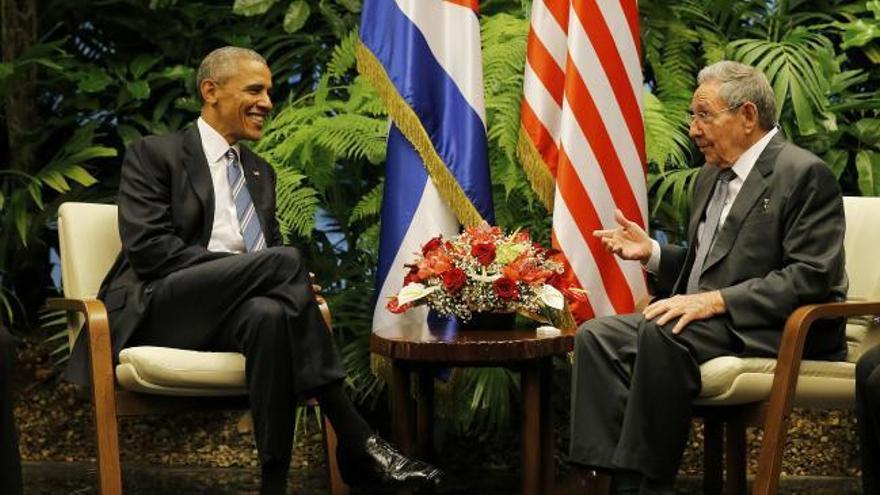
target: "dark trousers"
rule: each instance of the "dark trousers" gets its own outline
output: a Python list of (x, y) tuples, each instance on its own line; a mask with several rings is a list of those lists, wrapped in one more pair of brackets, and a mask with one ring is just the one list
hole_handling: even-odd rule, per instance
[(862, 471), (863, 490), (865, 495), (880, 495), (880, 345), (871, 349), (860, 358), (856, 367), (856, 411), (858, 426)]
[(13, 403), (12, 376), (16, 366), (16, 339), (4, 329), (0, 327), (0, 493), (15, 495), (22, 493), (22, 486), (21, 469), (16, 430), (13, 414)]
[(701, 386), (699, 364), (722, 355), (734, 354), (741, 344), (732, 332), (729, 317), (719, 317), (693, 323), (677, 336), (670, 333), (674, 322), (661, 327), (638, 314), (593, 319), (583, 324), (576, 334), (572, 390), (570, 459), (575, 463), (607, 469), (636, 471), (652, 479), (667, 482), (674, 481), (687, 441), (692, 416), (692, 401), (699, 393)]
[(293, 440), (295, 402), (306, 397), (316, 388), (341, 380), (345, 376), (334, 344), (315, 300), (308, 272), (297, 250), (289, 247), (274, 247), (257, 252), (229, 256), (175, 272), (154, 284), (148, 322), (134, 334), (127, 346), (154, 345), (204, 351), (230, 351), (243, 353), (246, 358), (246, 375), (258, 453), (263, 467), (284, 468), (289, 464)]

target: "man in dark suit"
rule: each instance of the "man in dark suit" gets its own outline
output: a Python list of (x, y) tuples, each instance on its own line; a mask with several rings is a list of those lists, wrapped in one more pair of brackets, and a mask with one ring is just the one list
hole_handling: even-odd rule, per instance
[(20, 458), (18, 447), (17, 436), (13, 413), (13, 374), (15, 370), (17, 358), (16, 353), (16, 339), (4, 328), (0, 325), (0, 491), (5, 494), (14, 495), (21, 494), (23, 489), (22, 484)]
[(864, 354), (858, 361), (856, 369), (856, 410), (860, 447), (863, 491), (864, 495), (880, 495), (880, 346), (875, 346)]
[[(371, 431), (343, 391), (344, 372), (333, 342), (319, 310), (308, 271), (298, 250), (284, 246), (275, 215), (275, 171), (239, 141), (259, 139), (270, 108), (271, 73), (263, 57), (250, 50), (226, 46), (207, 55), (198, 70), (198, 85), (203, 102), (200, 119), (190, 129), (164, 136), (151, 136), (131, 144), (123, 162), (118, 201), (122, 251), (102, 285), (99, 295), (107, 307), (113, 338), (114, 357), (124, 346), (153, 345), (205, 351), (237, 351), (246, 355), (246, 375), (262, 474), (262, 493), (284, 493), (292, 446), (295, 400), (314, 396), (340, 436), (339, 459), (343, 476), (349, 483), (384, 482), (389, 485), (429, 485), (439, 480), (440, 472), (427, 464), (406, 458)], [(75, 349), (69, 376), (84, 381), (84, 357)]]
[[(776, 356), (784, 321), (795, 308), (806, 303), (844, 299), (847, 288), (843, 253), (844, 216), (842, 198), (835, 176), (820, 158), (787, 142), (776, 128), (775, 96), (765, 76), (758, 70), (735, 62), (720, 62), (701, 70), (691, 106), (690, 134), (707, 161), (695, 179), (687, 247), (657, 244), (636, 224), (617, 212), (618, 228), (596, 231), (606, 249), (626, 260), (639, 260), (656, 278), (656, 285), (665, 296), (648, 305), (642, 313), (599, 318), (584, 323), (577, 333), (573, 375), (570, 459), (578, 465), (611, 473), (613, 493), (673, 493), (673, 484), (687, 440), (693, 401), (701, 389), (700, 364), (721, 355)], [(809, 358), (840, 358), (846, 353), (842, 321), (821, 322), (829, 328), (809, 333), (805, 352)]]

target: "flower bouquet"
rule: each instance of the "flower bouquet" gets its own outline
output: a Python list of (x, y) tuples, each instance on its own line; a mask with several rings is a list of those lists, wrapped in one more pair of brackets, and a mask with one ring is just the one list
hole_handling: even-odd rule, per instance
[(390, 298), (386, 306), (392, 313), (402, 313), (415, 305), (425, 304), (442, 316), (454, 316), (465, 323), (478, 313), (500, 313), (517, 312), (531, 319), (561, 328), (575, 325), (566, 302), (584, 299), (584, 292), (572, 286), (565, 274), (565, 265), (557, 259), (559, 252), (548, 250), (533, 242), (528, 232), (520, 231), (505, 235), (500, 228), (484, 224), (478, 227), (469, 227), (462, 233), (449, 239), (435, 237), (422, 246), (422, 252), (412, 263), (405, 265), (408, 270), (404, 278), (403, 287), (397, 295)]

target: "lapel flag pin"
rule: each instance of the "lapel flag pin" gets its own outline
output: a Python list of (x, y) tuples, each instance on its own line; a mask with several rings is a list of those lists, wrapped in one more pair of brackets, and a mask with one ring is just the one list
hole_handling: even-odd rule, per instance
[(769, 205), (770, 199), (768, 198), (764, 198), (762, 202), (762, 209), (765, 213), (767, 210)]

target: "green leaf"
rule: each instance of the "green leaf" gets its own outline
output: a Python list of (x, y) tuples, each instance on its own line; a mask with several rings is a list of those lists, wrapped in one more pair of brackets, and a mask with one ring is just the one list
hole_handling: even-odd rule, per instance
[(66, 162), (71, 163), (76, 163), (85, 162), (97, 158), (107, 158), (117, 156), (118, 151), (114, 148), (99, 146), (88, 146), (88, 147), (77, 150), (65, 159)]
[(144, 54), (140, 55), (130, 62), (129, 69), (135, 79), (139, 79), (162, 58), (160, 57)]
[(133, 126), (125, 124), (121, 124), (117, 126), (117, 133), (122, 141), (125, 147), (128, 147), (134, 140), (138, 139), (142, 136), (140, 132)]
[(23, 245), (27, 246), (27, 233), (29, 221), (28, 210), (22, 207), (20, 208), (16, 208), (14, 212), (14, 219), (17, 232)]
[(188, 80), (193, 77), (195, 71), (193, 68), (181, 65), (174, 65), (176, 66), (168, 67), (158, 72), (152, 73), (155, 77), (173, 80)]
[(104, 71), (95, 67), (89, 67), (87, 70), (80, 73), (76, 76), (78, 87), (81, 91), (88, 93), (96, 93), (102, 91), (109, 86), (112, 81), (111, 77)]
[(342, 6), (350, 12), (353, 13), (359, 13), (361, 10), (361, 0), (336, 0), (336, 3)]
[(296, 0), (290, 4), (284, 17), (283, 26), (284, 30), (289, 34), (299, 31), (305, 24), (310, 14), (310, 9), (307, 3), (303, 0)]
[(133, 81), (126, 84), (126, 88), (129, 93), (136, 99), (141, 100), (147, 99), (150, 94), (150, 87), (148, 83), (142, 79), (138, 81)]
[(267, 12), (278, 0), (235, 0), (233, 7), (233, 14), (245, 16), (252, 16), (261, 15)]
[(862, 19), (858, 19), (848, 23), (835, 23), (835, 25), (843, 31), (842, 36), (843, 41), (841, 48), (846, 49), (854, 47), (863, 47), (880, 36), (880, 25), (875, 21), (866, 21)]
[(862, 142), (871, 145), (877, 145), (880, 141), (880, 119), (870, 118), (863, 118), (856, 122), (852, 127), (851, 132)]
[(858, 183), (860, 191), (863, 196), (873, 196), (874, 192), (877, 187), (875, 175), (875, 167), (873, 162), (879, 158), (875, 152), (863, 150), (857, 153), (855, 162), (858, 175)]
[(0, 81), (10, 76), (14, 73), (14, 67), (12, 63), (2, 62), (4, 63), (0, 63)]
[(198, 113), (202, 107), (201, 101), (196, 98), (192, 97), (182, 97), (174, 100), (174, 108), (186, 111), (193, 113)]
[(87, 187), (96, 183), (97, 183), (96, 178), (89, 173), (86, 169), (78, 165), (72, 165), (63, 170), (63, 175), (72, 180), (82, 185)]
[(834, 173), (835, 177), (839, 179), (846, 167), (849, 158), (849, 154), (846, 150), (836, 149), (831, 149), (825, 154), (824, 158)]

